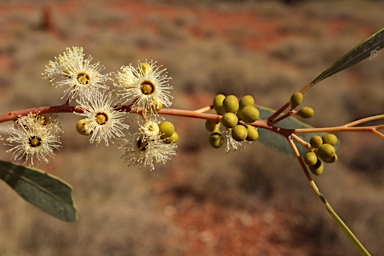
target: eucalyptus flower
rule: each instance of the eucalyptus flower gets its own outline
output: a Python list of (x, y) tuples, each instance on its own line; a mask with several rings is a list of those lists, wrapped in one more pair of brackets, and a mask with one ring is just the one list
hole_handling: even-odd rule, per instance
[(161, 66), (157, 66), (155, 61), (151, 61), (143, 63), (139, 63), (137, 68), (131, 65), (122, 67), (120, 72), (116, 74), (117, 83), (114, 85), (119, 88), (119, 93), (125, 104), (130, 104), (132, 108), (142, 108), (144, 113), (157, 113), (163, 106), (170, 107), (172, 96), (170, 95), (170, 91), (173, 87), (168, 83), (171, 78), (167, 76), (166, 69), (161, 69)]
[(55, 61), (49, 61), (43, 74), (45, 78), (49, 80), (54, 87), (65, 87), (63, 98), (67, 96), (69, 102), (74, 98), (79, 97), (81, 98), (95, 93), (101, 89), (106, 89), (110, 88), (105, 84), (110, 79), (109, 74), (101, 74), (101, 72), (104, 68), (99, 62), (91, 64), (92, 57), (84, 58), (83, 47), (74, 47), (70, 48), (66, 48), (65, 52), (57, 57), (55, 57)]
[(125, 149), (123, 157), (129, 166), (137, 166), (141, 169), (155, 170), (155, 165), (160, 163), (164, 164), (171, 159), (171, 157), (175, 156), (176, 154), (175, 150), (177, 146), (175, 142), (167, 143), (161, 138), (161, 134), (158, 125), (156, 121), (151, 120), (146, 122), (140, 126), (137, 132), (128, 135), (128, 138), (123, 140), (121, 147)]
[(85, 133), (91, 136), (90, 143), (96, 142), (98, 143), (104, 140), (106, 146), (109, 146), (109, 141), (114, 138), (118, 138), (124, 136), (123, 130), (128, 129), (129, 125), (124, 122), (127, 115), (126, 113), (118, 108), (119, 100), (117, 97), (113, 97), (112, 93), (106, 93), (98, 92), (87, 96), (89, 97), (77, 99), (78, 106), (84, 112), (75, 114), (83, 116), (82, 122)]
[(9, 143), (5, 144), (12, 147), (12, 148), (6, 151), (13, 154), (13, 159), (18, 160), (25, 159), (25, 163), (29, 162), (33, 166), (35, 158), (36, 159), (41, 162), (49, 163), (48, 157), (55, 157), (54, 150), (58, 150), (61, 146), (59, 133), (61, 129), (58, 123), (53, 119), (48, 120), (40, 115), (31, 113), (26, 116), (19, 117), (14, 124), (10, 125), (9, 130), (9, 137), (5, 140)]

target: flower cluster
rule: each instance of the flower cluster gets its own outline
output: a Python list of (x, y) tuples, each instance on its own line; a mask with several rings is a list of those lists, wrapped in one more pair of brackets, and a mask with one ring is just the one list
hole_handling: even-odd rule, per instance
[(32, 166), (34, 163), (34, 159), (48, 163), (49, 162), (48, 157), (52, 157), (56, 154), (52, 151), (59, 149), (61, 146), (60, 138), (59, 134), (61, 129), (56, 120), (39, 115), (30, 113), (26, 116), (22, 116), (17, 119), (15, 123), (10, 126), (9, 132), (9, 136), (7, 139), (8, 145), (13, 147), (7, 151), (13, 153), (13, 159), (16, 160), (25, 159), (25, 163), (29, 162)]
[(155, 164), (167, 162), (171, 157), (176, 155), (175, 151), (176, 147), (176, 141), (170, 141), (169, 143), (162, 138), (162, 134), (160, 130), (158, 121), (154, 120), (149, 120), (142, 124), (139, 123), (139, 130), (132, 134), (130, 134), (128, 139), (125, 139), (121, 145), (121, 147), (125, 149), (125, 153), (123, 157), (125, 161), (129, 161), (129, 166), (136, 166), (148, 168), (153, 171)]
[[(92, 63), (92, 57), (85, 58), (82, 47), (72, 47), (48, 63), (43, 74), (44, 78), (48, 79), (55, 88), (64, 88), (64, 97), (66, 102), (63, 106), (68, 106), (72, 102), (76, 102), (74, 113), (82, 118), (76, 123), (76, 129), (80, 134), (90, 136), (89, 143), (95, 143), (104, 142), (107, 147), (115, 140), (120, 140), (120, 148), (126, 149), (123, 158), (134, 166), (140, 165), (141, 169), (154, 169), (155, 164), (164, 163), (174, 156), (178, 136), (176, 131), (165, 137), (159, 126), (160, 122), (158, 112), (161, 108), (170, 106), (172, 97), (170, 93), (172, 86), (168, 83), (170, 79), (165, 69), (157, 65), (155, 61), (139, 62), (137, 68), (131, 65), (122, 67), (113, 77), (112, 73), (104, 74), (100, 72), (105, 68), (98, 63)], [(60, 148), (59, 134), (60, 128), (53, 118), (43, 125), (42, 120), (46, 120), (42, 115), (30, 113), (26, 116), (20, 116), (15, 123), (9, 127), (9, 136), (7, 145), (12, 147), (7, 151), (13, 154), (14, 160), (24, 159), (31, 165), (35, 164), (34, 159), (48, 163), (48, 158), (55, 155), (53, 151)], [(136, 131), (131, 131), (128, 120), (129, 112), (141, 115), (141, 121)], [(112, 81), (116, 89), (109, 91), (108, 81)], [(148, 115), (154, 117), (148, 120)]]

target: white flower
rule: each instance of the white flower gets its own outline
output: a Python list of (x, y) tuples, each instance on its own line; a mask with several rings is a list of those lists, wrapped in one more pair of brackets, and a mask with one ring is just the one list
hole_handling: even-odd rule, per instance
[(115, 86), (120, 88), (120, 94), (125, 104), (131, 104), (131, 108), (142, 108), (144, 112), (155, 113), (163, 106), (167, 107), (171, 106), (171, 98), (170, 91), (173, 87), (168, 84), (168, 83), (171, 78), (167, 76), (166, 69), (159, 69), (162, 67), (156, 65), (156, 62), (152, 61), (148, 63), (139, 63), (137, 69), (131, 65), (122, 67), (120, 72), (118, 72), (116, 76), (117, 80)]
[(49, 163), (48, 157), (55, 157), (53, 150), (61, 148), (61, 144), (59, 134), (60, 128), (58, 124), (55, 120), (49, 119), (48, 121), (42, 116), (30, 113), (26, 116), (19, 117), (15, 123), (15, 124), (10, 125), (9, 136), (6, 140), (12, 148), (6, 151), (13, 154), (13, 160), (19, 160), (25, 158), (25, 164), (29, 161), (31, 165), (34, 165), (34, 158), (41, 162), (42, 161)]
[(82, 98), (76, 101), (78, 102), (80, 108), (83, 109), (83, 113), (75, 113), (85, 117), (83, 120), (84, 126), (85, 131), (89, 134), (91, 134), (90, 142), (92, 143), (95, 141), (99, 143), (104, 139), (106, 146), (109, 146), (109, 140), (113, 138), (125, 136), (123, 130), (130, 127), (124, 123), (126, 116), (126, 112), (119, 110), (117, 106), (119, 98), (113, 98), (111, 93), (104, 94), (100, 92), (89, 95), (90, 96), (86, 98)]
[(169, 158), (176, 155), (175, 150), (177, 146), (175, 143), (166, 144), (163, 139), (160, 138), (160, 134), (157, 123), (154, 121), (148, 121), (140, 127), (139, 131), (133, 134), (129, 134), (129, 138), (124, 140), (121, 146), (125, 151), (123, 157), (125, 161), (129, 162), (129, 166), (139, 166), (139, 169), (144, 169), (155, 170), (155, 164), (161, 163), (164, 164), (172, 158)]
[(226, 144), (226, 148), (225, 150), (227, 153), (232, 150), (235, 151), (239, 149), (243, 149), (245, 146), (243, 144), (244, 141), (241, 142), (237, 141), (234, 139), (233, 138), (231, 132), (232, 134), (232, 128), (225, 130)]
[(158, 136), (160, 132), (160, 129), (158, 123), (154, 121), (148, 121), (144, 123), (139, 129), (146, 138), (151, 139), (156, 139)]
[(57, 57), (55, 57), (55, 61), (50, 61), (48, 64), (44, 73), (45, 78), (49, 79), (53, 86), (58, 87), (66, 87), (63, 98), (67, 96), (69, 101), (78, 96), (83, 97), (94, 93), (100, 89), (108, 89), (106, 82), (110, 79), (108, 74), (102, 74), (99, 72), (105, 68), (98, 63), (91, 64), (92, 57), (84, 58), (83, 48), (79, 47), (72, 47), (72, 49), (67, 47), (65, 52)]

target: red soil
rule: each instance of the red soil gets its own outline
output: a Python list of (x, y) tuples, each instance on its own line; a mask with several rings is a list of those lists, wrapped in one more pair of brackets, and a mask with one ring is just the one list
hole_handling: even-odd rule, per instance
[[(264, 212), (257, 212), (249, 210), (228, 208), (208, 202), (195, 200), (187, 196), (181, 198), (176, 194), (167, 194), (158, 205), (164, 212), (179, 228), (176, 233), (170, 235), (170, 241), (181, 241), (186, 251), (185, 255), (305, 255), (309, 254), (309, 248), (302, 244), (294, 245), (290, 243), (289, 234), (286, 230), (290, 222), (290, 215), (270, 208)], [(146, 23), (148, 15), (156, 14), (168, 20), (184, 17), (193, 20), (183, 26), (183, 31), (203, 40), (210, 37), (213, 32), (223, 40), (231, 42), (237, 34), (239, 46), (247, 50), (260, 51), (271, 44), (283, 40), (293, 35), (283, 29), (287, 20), (302, 23), (315, 23), (319, 21), (303, 15), (293, 9), (288, 11), (283, 17), (269, 17), (255, 11), (223, 11), (211, 9), (193, 9), (186, 7), (149, 5), (141, 3), (108, 4), (107, 8), (130, 15), (129, 23), (115, 23), (113, 29), (118, 33), (132, 27), (156, 31), (156, 25)], [(57, 13), (63, 15), (80, 10), (85, 7), (76, 1), (63, 4), (52, 4), (44, 9), (29, 5), (12, 5), (12, 7), (0, 6), (0, 14), (12, 13), (40, 13), (42, 18), (42, 27), (49, 33), (59, 36), (56, 31), (53, 16)], [(327, 19), (321, 21), (320, 26), (325, 28), (322, 37), (331, 37), (348, 23), (344, 20)], [(0, 68), (4, 70), (11, 69), (12, 61), (9, 56), (3, 53), (0, 57)], [(4, 38), (11, 29), (16, 25), (10, 22), (2, 25), (0, 36)], [(169, 186), (179, 179), (188, 178), (181, 175), (167, 180), (168, 184), (162, 184)], [(361, 26), (358, 30), (366, 37), (367, 31)]]

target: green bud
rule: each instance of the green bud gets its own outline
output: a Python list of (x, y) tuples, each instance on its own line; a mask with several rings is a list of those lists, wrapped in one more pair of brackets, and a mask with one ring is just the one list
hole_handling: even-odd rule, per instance
[(246, 138), (247, 141), (253, 141), (257, 140), (259, 136), (258, 131), (255, 127), (251, 125), (247, 125), (246, 128), (247, 126), (247, 132), (248, 134)]
[(141, 67), (137, 70), (139, 71), (141, 75), (151, 74), (153, 71), (151, 65), (148, 63), (141, 63), (140, 66)]
[(148, 106), (148, 110), (155, 110), (153, 111), (157, 112), (161, 110), (163, 105), (161, 101), (156, 99), (152, 99), (151, 102), (150, 106), (149, 104)]
[(314, 165), (310, 166), (309, 168), (314, 175), (318, 176), (322, 174), (324, 169), (324, 165), (322, 161), (321, 160), (317, 160), (319, 161)]
[(336, 153), (333, 157), (327, 160), (322, 160), (326, 163), (333, 163), (337, 161), (338, 159), (338, 157)]
[(259, 112), (257, 108), (249, 105), (250, 106), (245, 106), (245, 107), (239, 110), (237, 114), (239, 118), (243, 121), (247, 123), (252, 123), (258, 119), (259, 117)]
[(210, 132), (213, 132), (215, 130), (216, 126), (217, 125), (215, 121), (211, 120), (206, 120), (205, 125), (206, 130)]
[(308, 107), (305, 107), (301, 108), (298, 112), (297, 110), (296, 115), (300, 116), (301, 117), (306, 119), (310, 118), (314, 116), (314, 110), (312, 108)]
[(225, 98), (225, 95), (221, 94), (216, 95), (213, 101), (213, 107), (219, 115), (220, 113), (221, 115), (220, 110), (223, 106), (223, 102)]
[(291, 109), (294, 109), (295, 108), (302, 103), (303, 97), (302, 93), (300, 92), (295, 92), (291, 97), (290, 99)]
[(161, 137), (163, 139), (170, 137), (175, 131), (174, 126), (171, 122), (167, 121), (164, 121), (159, 124), (160, 135), (161, 134), (162, 134)]
[(312, 137), (311, 137), (310, 141), (310, 145), (314, 148), (319, 148), (321, 145), (322, 147), (323, 141), (322, 137), (321, 137), (317, 135), (316, 135)]
[(222, 116), (221, 123), (227, 128), (231, 128), (235, 127), (238, 123), (238, 117), (233, 113), (230, 112), (226, 113)]
[(329, 144), (333, 146), (335, 146), (338, 140), (336, 135), (332, 134), (327, 134), (322, 137), (322, 138), (324, 145), (325, 143)]
[(223, 102), (223, 106), (225, 111), (228, 112), (236, 113), (238, 111), (239, 107), (239, 103), (238, 98), (234, 95), (228, 95), (224, 100)]
[(79, 134), (87, 136), (92, 134), (92, 131), (87, 130), (85, 126), (86, 126), (87, 122), (86, 119), (83, 119), (79, 120), (76, 124), (76, 129)]
[(164, 139), (164, 142), (167, 144), (174, 143), (178, 142), (179, 137), (177, 133), (178, 132), (174, 132), (171, 136)]
[(312, 151), (307, 152), (304, 156), (304, 158), (303, 158), (305, 163), (309, 166), (311, 166), (315, 165), (318, 161), (318, 157), (316, 153)]
[(209, 142), (212, 147), (216, 148), (220, 148), (224, 142), (224, 138), (222, 134), (219, 132), (214, 132), (210, 134), (209, 138)]
[(223, 115), (227, 112), (226, 111), (222, 105), (217, 112), (218, 115)]
[(246, 95), (242, 97), (239, 102), (239, 107), (240, 109), (246, 106), (254, 106), (254, 100), (253, 96), (249, 95)]
[(328, 144), (323, 144), (318, 150), (317, 152), (320, 158), (325, 161), (329, 161), (332, 157), (334, 157), (336, 153), (335, 149), (332, 145)]
[(247, 129), (244, 125), (236, 125), (232, 130), (232, 137), (237, 141), (242, 141), (246, 139), (248, 134)]

